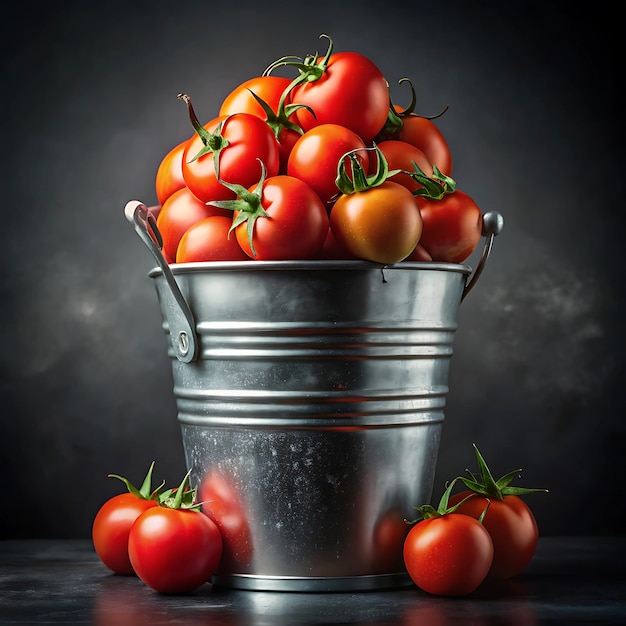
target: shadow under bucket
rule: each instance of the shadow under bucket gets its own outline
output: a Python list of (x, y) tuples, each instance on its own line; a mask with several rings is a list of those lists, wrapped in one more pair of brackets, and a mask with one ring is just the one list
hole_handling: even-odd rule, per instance
[(217, 262), (167, 265), (148, 232), (151, 217), (142, 203), (128, 203), (127, 215), (159, 264), (149, 275), (154, 279), (169, 345), (177, 407), (187, 465), (205, 512), (220, 526), (225, 550), (213, 583), (239, 589), (285, 591), (352, 591), (396, 587), (411, 583), (403, 565), (402, 548), (416, 506), (430, 502), (448, 390), (448, 374), (460, 303), (479, 275), (502, 226), (500, 214), (484, 214), (485, 248), (474, 274), (468, 265), (405, 262), (388, 266), (362, 261)]

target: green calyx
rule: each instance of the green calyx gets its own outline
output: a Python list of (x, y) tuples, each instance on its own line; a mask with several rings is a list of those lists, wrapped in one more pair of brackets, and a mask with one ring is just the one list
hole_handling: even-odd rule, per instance
[(148, 500), (159, 500), (160, 492), (166, 482), (162, 482), (156, 489), (152, 489), (152, 476), (155, 463), (154, 460), (150, 466), (146, 476), (140, 488), (138, 489), (126, 478), (116, 474), (109, 474), (108, 477), (112, 478), (116, 478), (122, 481), (126, 486), (129, 492), (138, 498)]
[[(411, 80), (405, 77), (399, 80), (397, 84), (408, 83), (411, 91), (411, 101), (407, 107), (397, 112), (390, 96), (390, 105), (386, 122), (376, 138), (377, 142), (387, 139), (393, 139), (399, 132), (403, 125), (403, 118), (407, 117), (414, 113), (417, 102), (416, 94)], [(446, 105), (444, 109), (438, 113), (432, 116), (418, 116), (431, 120), (435, 119), (441, 116), (450, 108)]]
[[(373, 147), (356, 149), (348, 152), (341, 157), (339, 161), (335, 183), (340, 193), (347, 194), (363, 191), (378, 186), (398, 173), (405, 173), (421, 185), (413, 194), (433, 199), (441, 199), (447, 194), (454, 192), (457, 184), (452, 178), (442, 173), (437, 167), (433, 165), (433, 177), (427, 176), (415, 161), (411, 162), (413, 167), (412, 171), (398, 169), (390, 170), (387, 160), (381, 150), (374, 143)], [(357, 155), (362, 150), (372, 151), (376, 154), (377, 162), (376, 171), (370, 175), (365, 172)], [(352, 176), (348, 173), (346, 163), (349, 163)]]
[(473, 443), (479, 470), (479, 476), (474, 475), (470, 470), (466, 470), (470, 478), (458, 477), (454, 480), (461, 480), (465, 487), (475, 493), (494, 499), (502, 500), (506, 495), (514, 495), (518, 496), (538, 492), (543, 492), (547, 493), (548, 489), (528, 488), (512, 486), (510, 484), (515, 477), (521, 478), (521, 469), (516, 469), (495, 480), (477, 446)]
[[(378, 147), (375, 145), (370, 148), (358, 148), (348, 152), (339, 159), (335, 183), (340, 193), (348, 195), (352, 193), (364, 191), (380, 185), (401, 170), (390, 170), (386, 158)], [(377, 167), (375, 172), (368, 176), (364, 169), (360, 160), (358, 159), (357, 154), (363, 150), (375, 152), (377, 159)], [(350, 176), (346, 167), (348, 161), (352, 175)]]
[(333, 41), (329, 36), (322, 34), (320, 38), (324, 37), (328, 39), (329, 45), (326, 53), (321, 61), (318, 52), (313, 55), (308, 55), (304, 58), (295, 56), (288, 56), (282, 57), (275, 61), (264, 71), (263, 75), (270, 75), (277, 67), (289, 66), (294, 67), (298, 70), (299, 74), (287, 88), (287, 93), (298, 85), (308, 82), (314, 82), (320, 79), (326, 70), (331, 55), (333, 50)]
[(158, 505), (163, 507), (176, 509), (201, 510), (201, 503), (196, 502), (196, 490), (191, 488), (189, 484), (189, 478), (191, 470), (186, 474), (180, 486), (176, 489), (170, 489), (162, 491), (165, 484), (165, 480), (155, 489), (152, 488), (152, 476), (155, 463), (153, 461), (150, 466), (146, 476), (140, 488), (138, 489), (124, 477), (114, 474), (109, 474), (108, 477), (119, 479), (125, 484), (129, 492), (139, 499), (150, 500), (154, 500)]
[(189, 469), (178, 488), (168, 490), (158, 497), (158, 504), (164, 508), (179, 509), (197, 511), (201, 511), (201, 503), (196, 501), (196, 496), (197, 492), (195, 488), (191, 488), (189, 480), (191, 471)]
[(305, 131), (299, 126), (288, 118), (297, 110), (303, 108), (314, 114), (311, 108), (306, 105), (298, 104), (285, 105), (285, 100), (291, 88), (289, 85), (281, 95), (277, 111), (273, 110), (270, 105), (251, 90), (248, 90), (263, 110), (266, 115), (266, 122), (273, 132), (276, 138), (279, 139), (280, 132), (284, 129), (292, 130), (301, 135)]
[[(414, 508), (420, 513), (418, 518), (412, 521), (404, 520), (411, 524), (427, 519), (439, 517), (449, 514), (454, 513), (460, 506), (464, 502), (472, 496), (465, 497), (459, 502), (452, 506), (449, 505), (449, 500), (453, 489), (458, 480), (462, 480), (459, 476), (448, 484), (436, 508), (429, 504), (422, 505)], [(478, 521), (482, 523), (488, 509), (490, 502), (487, 500), (487, 504)]]
[(422, 171), (415, 161), (412, 161), (413, 171), (404, 171), (422, 186), (413, 192), (413, 195), (424, 197), (431, 199), (441, 199), (446, 195), (454, 192), (456, 188), (456, 182), (450, 177), (442, 173), (440, 169), (435, 165), (433, 165), (433, 176), (429, 177)]
[(247, 234), (250, 247), (252, 252), (255, 257), (257, 256), (253, 241), (254, 228), (256, 220), (261, 217), (269, 218), (268, 214), (263, 207), (261, 203), (262, 192), (267, 173), (266, 167), (262, 161), (259, 161), (261, 168), (261, 177), (254, 190), (250, 191), (239, 184), (232, 184), (220, 179), (220, 183), (225, 186), (236, 194), (237, 198), (232, 200), (218, 201), (209, 202), (212, 206), (238, 212), (229, 230), (229, 233), (242, 223), (247, 222)]
[(221, 133), (225, 120), (220, 122), (213, 133), (206, 130), (199, 120), (192, 105), (191, 98), (186, 94), (178, 94), (178, 98), (182, 100), (186, 103), (191, 123), (196, 132), (201, 139), (204, 145), (202, 149), (191, 159), (191, 163), (206, 154), (213, 154), (215, 174), (219, 177), (219, 156), (222, 150), (228, 146), (229, 142)]
[(147, 474), (139, 490), (125, 478), (116, 474), (109, 474), (108, 477), (120, 479), (127, 487), (129, 492), (138, 498), (146, 500), (152, 500), (156, 501), (158, 505), (168, 508), (179, 509), (200, 510), (201, 503), (196, 502), (196, 490), (191, 488), (189, 484), (189, 478), (191, 470), (186, 474), (178, 488), (161, 491), (165, 484), (165, 480), (155, 489), (151, 487), (153, 470), (155, 464), (153, 460), (150, 466)]

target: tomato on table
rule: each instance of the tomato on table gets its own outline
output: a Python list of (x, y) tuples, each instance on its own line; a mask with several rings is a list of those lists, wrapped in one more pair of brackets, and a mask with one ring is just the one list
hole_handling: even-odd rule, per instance
[(494, 561), (489, 573), (490, 578), (501, 580), (509, 578), (521, 572), (531, 561), (537, 548), (539, 533), (536, 519), (527, 504), (519, 496), (510, 495), (504, 496), (500, 499), (489, 498), (469, 491), (464, 491), (451, 497), (451, 505), (467, 498), (457, 509), (459, 513), (478, 518), (488, 499), (490, 504), (483, 523), (490, 535), (494, 544)]
[(501, 580), (510, 578), (522, 572), (533, 558), (538, 544), (539, 532), (536, 519), (530, 508), (520, 496), (527, 494), (547, 490), (510, 486), (512, 479), (521, 474), (520, 468), (510, 472), (498, 480), (494, 480), (478, 448), (474, 446), (479, 468), (479, 477), (471, 475), (470, 479), (460, 478), (468, 489), (450, 497), (450, 505), (457, 505), (457, 512), (478, 519), (488, 502), (489, 506), (483, 520), (483, 524), (491, 536), (494, 547), (494, 559), (488, 576), (492, 579)]
[(203, 513), (199, 511), (176, 509), (158, 506), (148, 510), (136, 520), (131, 529), (128, 547), (131, 562), (137, 575), (142, 581), (155, 590), (162, 593), (179, 593), (192, 591), (209, 581), (218, 566), (222, 549), (221, 536), (215, 523)]
[(188, 489), (188, 473), (179, 488), (174, 491), (171, 497), (160, 501), (159, 505), (144, 512), (131, 527), (128, 543), (129, 558), (138, 577), (151, 588), (160, 593), (183, 593), (192, 591), (209, 581), (219, 564), (223, 548), (222, 537), (216, 524), (200, 510), (200, 505), (195, 500), (195, 490)]
[(493, 542), (487, 530), (478, 519), (455, 512), (453, 507), (448, 506), (450, 494), (454, 481), (445, 490), (437, 509), (427, 505), (417, 507), (423, 518), (415, 523), (406, 537), (403, 549), (403, 556), (406, 569), (414, 583), (424, 591), (433, 595), (456, 596), (468, 595), (473, 592), (484, 582), (492, 564), (494, 552)]
[(133, 574), (134, 570), (128, 555), (128, 543), (131, 526), (142, 513), (151, 508), (157, 506), (158, 489), (153, 491), (151, 484), (154, 463), (152, 463), (141, 487), (137, 489), (126, 478), (113, 474), (109, 476), (122, 480), (126, 485), (129, 491), (114, 496), (109, 499), (101, 506), (94, 519), (92, 527), (92, 539), (95, 551), (102, 562), (115, 573), (127, 575)]

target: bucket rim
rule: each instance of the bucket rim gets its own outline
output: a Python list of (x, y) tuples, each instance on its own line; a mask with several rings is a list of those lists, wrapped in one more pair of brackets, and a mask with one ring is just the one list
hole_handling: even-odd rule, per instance
[[(224, 272), (277, 270), (289, 271), (294, 270), (351, 270), (355, 271), (418, 270), (425, 270), (458, 273), (468, 276), (472, 273), (472, 267), (466, 264), (425, 261), (403, 261), (399, 263), (385, 265), (364, 260), (283, 260), (259, 261), (250, 259), (250, 261), (212, 261), (183, 263), (179, 264), (173, 263), (168, 265), (173, 274), (188, 274), (217, 271)], [(158, 266), (149, 270), (149, 276), (153, 278), (163, 274), (163, 270)]]

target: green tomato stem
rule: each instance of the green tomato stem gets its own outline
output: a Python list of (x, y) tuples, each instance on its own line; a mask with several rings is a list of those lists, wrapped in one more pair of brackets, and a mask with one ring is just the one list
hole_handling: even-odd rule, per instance
[[(390, 96), (390, 105), (387, 119), (382, 129), (377, 135), (376, 140), (379, 141), (396, 138), (402, 128), (404, 123), (403, 118), (410, 116), (414, 113), (417, 102), (416, 93), (411, 80), (405, 77), (399, 80), (398, 85), (406, 82), (410, 85), (411, 99), (409, 105), (405, 108), (397, 111)], [(433, 120), (440, 117), (448, 110), (449, 106), (447, 105), (440, 112), (432, 116), (419, 115), (425, 119)]]
[(267, 173), (266, 167), (262, 161), (259, 161), (261, 168), (261, 177), (254, 190), (250, 191), (241, 185), (237, 184), (232, 184), (222, 180), (219, 181), (236, 194), (237, 198), (233, 200), (215, 201), (208, 203), (214, 206), (232, 211), (238, 213), (231, 225), (229, 233), (242, 223), (247, 222), (247, 232), (249, 245), (252, 253), (256, 257), (257, 255), (253, 240), (255, 222), (258, 218), (263, 217), (268, 218), (269, 216), (261, 204), (262, 192)]
[[(345, 153), (339, 160), (335, 182), (337, 187), (340, 192), (347, 195), (352, 193), (364, 191), (380, 185), (401, 170), (389, 170), (388, 162), (381, 151), (376, 145), (370, 148), (358, 148)], [(377, 169), (372, 175), (368, 176), (356, 155), (362, 150), (371, 151), (375, 151), (377, 158)], [(352, 177), (350, 177), (346, 169), (346, 160), (351, 163)]]
[(456, 187), (456, 182), (451, 177), (444, 175), (436, 165), (433, 165), (433, 177), (428, 177), (414, 160), (412, 163), (414, 170), (406, 173), (422, 186), (414, 191), (413, 195), (434, 199), (441, 199), (446, 195), (455, 191)]
[(265, 76), (270, 74), (278, 67), (290, 66), (294, 67), (298, 70), (299, 74), (284, 91), (281, 97), (282, 105), (288, 94), (297, 86), (307, 82), (314, 82), (320, 79), (324, 74), (327, 68), (333, 49), (333, 40), (327, 35), (321, 33), (320, 38), (325, 37), (330, 41), (325, 55), (320, 62), (318, 52), (313, 55), (307, 55), (304, 59), (296, 56), (285, 56), (280, 58), (271, 64), (263, 73)]
[(269, 104), (251, 90), (248, 90), (257, 102), (262, 108), (267, 118), (266, 122), (272, 130), (277, 140), (282, 129), (293, 130), (299, 134), (303, 134), (303, 129), (292, 121), (288, 119), (293, 112), (301, 108), (305, 108), (312, 112), (311, 108), (305, 105), (289, 105), (285, 108), (285, 95), (289, 87), (281, 95), (277, 111), (273, 111)]
[(523, 495), (536, 492), (543, 492), (547, 493), (548, 489), (529, 488), (510, 486), (510, 484), (515, 477), (521, 477), (521, 469), (517, 469), (507, 473), (496, 482), (484, 458), (475, 444), (473, 444), (479, 469), (480, 476), (476, 476), (467, 470), (470, 478), (458, 477), (469, 490), (484, 496), (501, 500), (508, 495)]
[(179, 486), (176, 490), (170, 490), (159, 499), (158, 504), (163, 507), (171, 509), (201, 511), (201, 503), (196, 502), (196, 489), (191, 489), (189, 481), (191, 472), (191, 468), (184, 477)]
[(109, 474), (108, 477), (121, 480), (126, 486), (129, 492), (136, 496), (138, 498), (148, 500), (157, 499), (160, 491), (166, 482), (162, 482), (160, 486), (153, 490), (151, 485), (152, 483), (152, 476), (155, 463), (153, 460), (140, 488), (138, 489), (126, 478), (116, 474)]
[(226, 119), (219, 123), (213, 133), (206, 130), (199, 120), (192, 105), (191, 98), (186, 94), (178, 94), (178, 98), (182, 100), (186, 103), (190, 120), (194, 129), (203, 142), (204, 146), (197, 154), (192, 157), (191, 162), (206, 154), (213, 153), (214, 169), (217, 177), (219, 178), (219, 158), (221, 151), (229, 145), (229, 141), (222, 135), (222, 129)]

